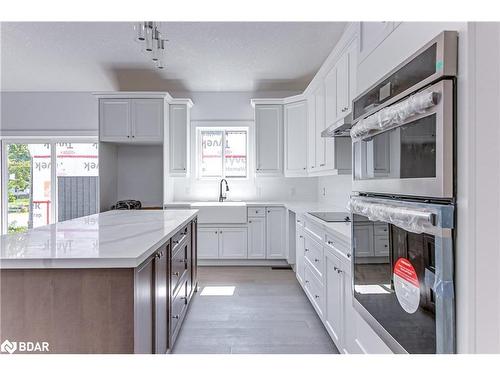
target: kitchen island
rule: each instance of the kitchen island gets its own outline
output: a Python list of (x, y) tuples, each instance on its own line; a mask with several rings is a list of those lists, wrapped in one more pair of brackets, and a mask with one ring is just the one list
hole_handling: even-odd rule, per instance
[(48, 342), (50, 353), (168, 353), (173, 346), (193, 294), (197, 287), (197, 210), (140, 210), (136, 211), (111, 211), (32, 229), (24, 233), (0, 236), (0, 340), (42, 342)]

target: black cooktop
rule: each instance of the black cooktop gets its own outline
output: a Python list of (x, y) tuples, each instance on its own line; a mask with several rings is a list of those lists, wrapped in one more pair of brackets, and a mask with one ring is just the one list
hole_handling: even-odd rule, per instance
[(318, 218), (326, 222), (350, 222), (350, 213), (346, 212), (308, 212), (309, 214)]

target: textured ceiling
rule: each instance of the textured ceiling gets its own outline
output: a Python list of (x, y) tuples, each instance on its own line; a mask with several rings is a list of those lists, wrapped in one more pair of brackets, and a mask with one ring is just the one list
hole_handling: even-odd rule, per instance
[(162, 71), (155, 69), (147, 56), (141, 50), (141, 46), (133, 40), (133, 24), (121, 22), (57, 23), (51, 22), (37, 23), (1, 23), (1, 77), (2, 91), (77, 91), (132, 90), (209, 91), (238, 91), (301, 90), (305, 88), (339, 39), (345, 27), (344, 22), (312, 23), (297, 22), (281, 23), (248, 23), (166, 22), (161, 25), (169, 40), (167, 47), (166, 69)]

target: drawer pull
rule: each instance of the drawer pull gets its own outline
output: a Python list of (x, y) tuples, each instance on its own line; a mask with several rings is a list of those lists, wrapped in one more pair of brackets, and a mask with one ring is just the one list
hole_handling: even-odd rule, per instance
[(301, 235), (299, 235), (299, 238), (303, 238), (303, 236)]
[(250, 225), (252, 222), (250, 219), (249, 221)]
[(319, 298), (319, 295), (317, 295), (313, 296), (317, 299)]
[(180, 274), (179, 272), (175, 272), (173, 275), (178, 277)]
[(338, 271), (338, 269), (335, 265), (334, 267), (334, 271)]
[(305, 280), (305, 283), (308, 284), (309, 282), (309, 280)]
[(333, 245), (334, 244), (333, 241), (328, 240), (327, 242), (329, 245)]
[(317, 263), (318, 261), (319, 263), (319, 259), (315, 258), (314, 261), (315, 262)]
[(383, 246), (386, 248), (389, 246), (386, 244)]
[(306, 247), (304, 251), (306, 252), (309, 252), (309, 249), (307, 248)]
[(181, 317), (178, 315), (176, 315), (171, 317), (174, 319), (178, 319)]
[(346, 254), (348, 259), (349, 258), (351, 257), (351, 253), (348, 253)]
[(337, 272), (338, 274), (342, 273), (342, 270), (338, 269), (337, 268)]

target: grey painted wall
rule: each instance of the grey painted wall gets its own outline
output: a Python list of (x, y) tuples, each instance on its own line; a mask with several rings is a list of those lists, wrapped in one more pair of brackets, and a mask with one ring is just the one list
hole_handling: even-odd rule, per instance
[(1, 114), (0, 135), (64, 135), (97, 135), (98, 121), (97, 100), (91, 93), (85, 92), (2, 92), (0, 96)]

